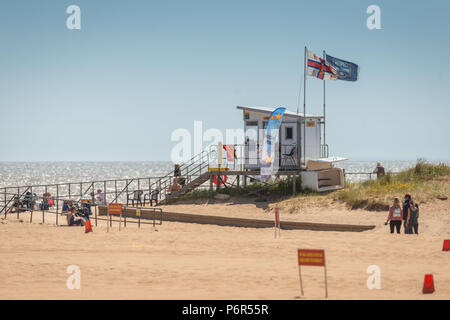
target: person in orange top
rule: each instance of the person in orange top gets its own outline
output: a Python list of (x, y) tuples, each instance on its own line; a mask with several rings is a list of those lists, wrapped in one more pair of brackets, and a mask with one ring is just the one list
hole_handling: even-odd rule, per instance
[(385, 224), (386, 226), (390, 221), (390, 234), (394, 233), (394, 226), (396, 230), (399, 235), (403, 218), (403, 210), (399, 199), (395, 197), (393, 205), (390, 206), (389, 210), (389, 214), (387, 220)]

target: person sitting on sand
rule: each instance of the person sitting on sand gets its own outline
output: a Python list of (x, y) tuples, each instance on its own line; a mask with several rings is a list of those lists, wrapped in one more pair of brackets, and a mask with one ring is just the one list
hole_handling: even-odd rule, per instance
[(15, 213), (16, 212), (22, 211), (19, 209), (23, 207), (23, 204), (21, 200), (20, 202), (20, 197), (16, 195), (17, 196), (14, 196), (12, 205), (11, 206), (7, 213), (12, 213), (14, 208)]
[(84, 226), (85, 224), (85, 223), (84, 219), (79, 218), (75, 218), (75, 215), (77, 211), (77, 208), (74, 206), (72, 206), (70, 211), (67, 215), (67, 222), (68, 226)]
[(381, 177), (385, 176), (385, 170), (383, 166), (378, 162), (376, 167), (374, 171), (372, 172), (377, 174), (377, 179), (381, 178)]
[(409, 212), (406, 224), (408, 227), (409, 233), (412, 234), (414, 229), (414, 234), (418, 234), (418, 225), (419, 209), (417, 203), (416, 205), (412, 199), (409, 203), (409, 207), (408, 210)]
[(177, 191), (181, 189), (181, 185), (178, 182), (178, 178), (176, 178), (173, 183), (168, 189), (168, 195), (171, 195), (172, 193)]
[(395, 198), (392, 206), (390, 206), (389, 210), (389, 214), (387, 220), (385, 224), (386, 226), (390, 221), (390, 233), (393, 234), (394, 232), (394, 226), (398, 234), (400, 234), (400, 232), (403, 216), (403, 210), (401, 206), (399, 198)]

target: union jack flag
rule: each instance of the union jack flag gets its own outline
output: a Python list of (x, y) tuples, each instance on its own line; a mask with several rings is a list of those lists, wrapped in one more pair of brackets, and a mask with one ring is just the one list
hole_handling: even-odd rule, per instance
[(326, 80), (330, 79), (333, 80), (337, 80), (337, 75), (336, 69), (323, 59), (319, 57), (315, 54), (308, 50), (307, 51), (307, 67), (306, 71), (307, 75), (311, 76), (316, 77), (322, 80)]

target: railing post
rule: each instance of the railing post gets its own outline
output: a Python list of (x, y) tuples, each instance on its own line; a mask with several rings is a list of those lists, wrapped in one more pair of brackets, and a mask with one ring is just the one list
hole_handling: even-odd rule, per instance
[(116, 202), (117, 204), (117, 199), (118, 195), (117, 190), (117, 180), (114, 180), (115, 188), (115, 196)]
[[(126, 179), (125, 183), (126, 181), (126, 189), (127, 203), (127, 207), (128, 205), (128, 192), (129, 194), (128, 185), (128, 179)], [(117, 199), (116, 200), (117, 202)]]
[[(148, 183), (149, 189), (149, 199), (150, 197), (149, 201), (151, 198), (151, 191), (152, 193), (151, 188), (151, 178), (147, 179), (149, 180), (149, 185)], [(145, 206), (145, 194), (144, 196), (144, 208)]]
[(159, 191), (158, 194), (160, 201), (162, 196), (161, 183), (161, 179), (158, 180), (159, 188), (158, 187)]
[(58, 217), (59, 205), (59, 186), (57, 183), (56, 188), (56, 214)]
[[(18, 186), (17, 190), (18, 189), (17, 195), (19, 198), (19, 202), (20, 200), (20, 189)], [(20, 211), (18, 207), (17, 210), (18, 208), (17, 213), (17, 219), (19, 219), (19, 213)]]
[[(104, 192), (103, 190), (104, 194), (104, 202), (106, 202), (101, 204), (106, 205), (107, 201), (107, 197), (106, 186), (106, 179), (104, 182)], [(117, 200), (116, 201), (117, 203)]]
[(293, 177), (293, 196), (295, 196), (296, 192), (296, 172), (294, 172)]
[(6, 205), (7, 207), (7, 197), (6, 192), (7, 194), (7, 189), (5, 186), (4, 191), (4, 203), (5, 217), (6, 219), (6, 214), (7, 210)]
[(59, 192), (58, 183), (56, 186), (56, 200), (55, 198), (56, 202), (56, 225), (58, 225), (58, 215), (59, 201), (58, 203), (59, 199)]

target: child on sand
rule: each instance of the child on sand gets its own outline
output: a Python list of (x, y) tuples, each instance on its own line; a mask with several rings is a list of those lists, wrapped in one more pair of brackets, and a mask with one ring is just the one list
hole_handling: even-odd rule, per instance
[(75, 219), (75, 215), (77, 211), (77, 208), (74, 206), (73, 205), (70, 211), (67, 215), (67, 222), (68, 226), (83, 226), (85, 225), (85, 221), (84, 220), (79, 218)]
[(390, 206), (389, 210), (389, 214), (386, 222), (385, 225), (390, 221), (390, 234), (394, 233), (394, 226), (396, 230), (399, 235), (403, 218), (403, 211), (402, 207), (398, 198), (395, 198), (392, 206)]
[(412, 234), (413, 232), (412, 233), (413, 229), (415, 234), (418, 234), (418, 225), (419, 209), (417, 204), (415, 204), (413, 200), (410, 200), (408, 210), (409, 212), (407, 220), (407, 225), (410, 232), (408, 233)]

